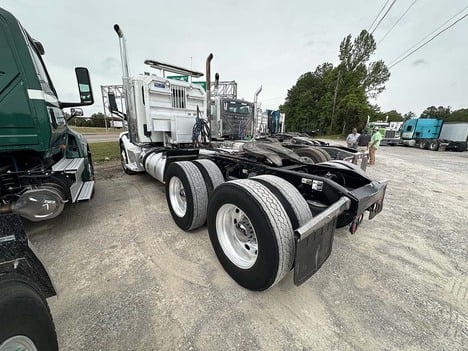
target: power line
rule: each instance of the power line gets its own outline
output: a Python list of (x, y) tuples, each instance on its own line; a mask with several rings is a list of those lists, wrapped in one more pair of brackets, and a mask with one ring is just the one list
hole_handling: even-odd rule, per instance
[(379, 17), (382, 12), (385, 8), (389, 2), (391, 0), (387, 0), (384, 5), (381, 9), (377, 15), (374, 19), (372, 23), (368, 29), (368, 31), (369, 33), (371, 29), (376, 21)]
[(378, 46), (387, 36), (396, 26), (407, 13), (413, 6), (417, 1), (418, 0), (414, 0), (410, 5), (398, 19), (394, 24), (385, 34), (380, 40), (377, 44)]
[(401, 58), (420, 44), (437, 31), (441, 29), (441, 28), (452, 20), (457, 16), (463, 12), (468, 8), (468, 5), (447, 20), (438, 27), (428, 34), (418, 42), (417, 43), (413, 45), (408, 49), (397, 57), (396, 59), (392, 60), (392, 65)]
[(404, 60), (405, 59), (410, 56), (415, 52), (417, 51), (429, 43), (438, 36), (455, 25), (455, 24), (459, 22), (463, 19), (468, 16), (468, 13), (466, 14), (457, 20), (449, 26), (445, 28), (439, 32), (430, 39), (418, 47), (402, 58), (398, 61), (389, 66), (389, 69), (393, 67)]
[(386, 12), (384, 14), (379, 21), (375, 27), (372, 31), (371, 34), (373, 34), (383, 20), (386, 16), (395, 3), (396, 1), (397, 0), (393, 0)]

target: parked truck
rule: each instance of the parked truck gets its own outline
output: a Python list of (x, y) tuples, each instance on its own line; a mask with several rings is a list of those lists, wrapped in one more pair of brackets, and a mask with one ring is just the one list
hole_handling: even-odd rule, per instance
[(468, 140), (468, 123), (464, 122), (445, 122), (442, 120), (434, 118), (413, 118), (405, 121), (398, 133), (399, 137), (390, 137), (386, 135), (382, 141), (382, 145), (396, 145), (415, 146), (424, 149), (428, 149), (434, 151), (441, 150), (463, 151), (467, 150)]
[(40, 221), (55, 217), (61, 213), (65, 204), (90, 199), (93, 193), (94, 184), (91, 154), (85, 139), (79, 134), (68, 128), (66, 117), (62, 108), (90, 105), (94, 102), (88, 71), (80, 66), (75, 69), (80, 95), (80, 102), (66, 102), (60, 101), (42, 58), (44, 47), (40, 42), (32, 38), (16, 19), (7, 11), (0, 9), (0, 188), (0, 213), (16, 213), (32, 221)]
[[(202, 73), (153, 60), (145, 62), (163, 74), (144, 74), (129, 78), (125, 38), (120, 26), (114, 25), (120, 44), (127, 111), (120, 112), (128, 121), (128, 132), (122, 133), (119, 140), (122, 158), (122, 167), (126, 173), (145, 172), (164, 184), (168, 206), (173, 219), (182, 230), (189, 231), (201, 227), (206, 223), (213, 248), (224, 270), (240, 285), (250, 290), (264, 290), (274, 286), (293, 269), (295, 285), (300, 285), (320, 269), (331, 253), (334, 234), (337, 227), (349, 226), (350, 233), (355, 233), (367, 211), (370, 219), (382, 211), (387, 181), (374, 181), (364, 172), (351, 163), (337, 160), (313, 164), (278, 143), (265, 143), (253, 141), (219, 140), (208, 138), (211, 118), (210, 77), (210, 64), (213, 54), (209, 55), (206, 62), (206, 91), (194, 83), (167, 78), (166, 72), (186, 75), (192, 78), (201, 77)], [(117, 107), (111, 101), (111, 110)], [(238, 117), (226, 115), (228, 119)]]
[(94, 185), (91, 155), (86, 141), (78, 134), (68, 128), (62, 108), (77, 107), (72, 115), (80, 115), (80, 106), (93, 104), (93, 96), (88, 72), (86, 68), (79, 67), (75, 69), (80, 95), (80, 102), (66, 102), (60, 101), (43, 61), (44, 47), (40, 42), (32, 38), (15, 17), (0, 7), (0, 350), (58, 350), (55, 328), (46, 299), (57, 294), (52, 281), (27, 237), (20, 216), (32, 221), (39, 221), (53, 218), (60, 214), (65, 204), (90, 199)]

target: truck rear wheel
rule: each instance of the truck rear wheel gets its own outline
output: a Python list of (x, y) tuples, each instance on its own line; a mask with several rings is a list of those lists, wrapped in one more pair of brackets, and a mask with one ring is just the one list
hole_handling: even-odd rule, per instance
[(425, 140), (421, 140), (419, 144), (420, 149), (428, 149), (429, 145), (429, 142)]
[(230, 181), (225, 183), (216, 188), (209, 203), (207, 223), (210, 239), (216, 254), (225, 271), (240, 285), (251, 290), (260, 291), (270, 288), (282, 279), (292, 268), (295, 252), (295, 242), (291, 222), (286, 211), (278, 198), (265, 186), (259, 182), (247, 179)]
[(322, 162), (329, 161), (332, 159), (329, 153), (325, 150), (321, 148), (317, 147), (317, 149), (315, 149), (322, 153), (323, 157), (325, 161)]
[(58, 350), (57, 338), (53, 321), (46, 301), (38, 292), (27, 283), (20, 279), (8, 279), (0, 282), (0, 351), (18, 350), (33, 351), (44, 351), (48, 350), (53, 351)]
[(437, 151), (439, 147), (439, 142), (436, 140), (432, 140), (429, 144), (429, 150), (433, 151)]
[(319, 151), (313, 148), (309, 147), (305, 148), (301, 148), (294, 150), (295, 153), (300, 156), (306, 159), (311, 161), (316, 164), (316, 163), (325, 162), (326, 160), (325, 156)]
[(306, 201), (299, 191), (290, 183), (282, 178), (271, 175), (262, 175), (251, 178), (251, 179), (259, 182), (266, 186), (280, 201), (287, 213), (294, 230), (300, 227), (312, 219), (312, 213)]
[(209, 198), (213, 192), (215, 188), (224, 183), (224, 178), (222, 173), (218, 166), (212, 161), (207, 159), (201, 159), (193, 161), (193, 162), (198, 168), (202, 174), (205, 181), (207, 188)]
[(188, 161), (172, 162), (166, 171), (165, 180), (166, 199), (172, 216), (176, 224), (182, 229), (186, 231), (192, 230), (200, 227), (205, 223), (208, 203), (208, 194), (206, 185), (201, 172), (192, 162)]

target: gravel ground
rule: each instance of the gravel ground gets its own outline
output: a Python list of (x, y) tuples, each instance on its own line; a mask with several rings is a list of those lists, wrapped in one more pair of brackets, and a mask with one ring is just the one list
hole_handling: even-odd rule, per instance
[(59, 297), (49, 300), (62, 350), (406, 350), (467, 350), (468, 341), (467, 258), (468, 204), (468, 153), (435, 152), (410, 148), (382, 147), (377, 152), (377, 163), (366, 170), (374, 180), (389, 179), (384, 211), (371, 221), (365, 220), (354, 237), (344, 229), (336, 230), (333, 253), (320, 271), (300, 287), (294, 287), (290, 274), (277, 286), (265, 292), (255, 293), (241, 288), (225, 273), (215, 257), (205, 227), (190, 233), (181, 232), (173, 222), (167, 207), (163, 186), (146, 175), (125, 176), (117, 163), (111, 162), (96, 166), (97, 178), (96, 193), (93, 201), (68, 206), (62, 215), (52, 221), (27, 225), (31, 240), (39, 251), (57, 286)]

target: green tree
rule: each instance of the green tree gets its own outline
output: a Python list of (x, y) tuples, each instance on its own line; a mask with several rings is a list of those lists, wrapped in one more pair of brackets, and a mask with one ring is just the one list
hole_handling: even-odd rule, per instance
[(324, 63), (316, 67), (315, 72), (308, 72), (301, 75), (294, 86), (289, 91), (285, 102), (279, 109), (286, 114), (286, 129), (292, 131), (302, 131), (308, 129), (314, 129), (327, 130), (332, 134), (345, 133), (354, 127), (361, 128), (365, 126), (368, 115), (376, 115), (378, 112), (375, 106), (370, 105), (369, 99), (374, 97), (384, 90), (386, 82), (389, 78), (390, 74), (383, 61), (369, 62), (370, 56), (374, 53), (376, 45), (372, 35), (363, 30), (357, 38), (353, 40), (350, 34), (341, 41), (339, 53), (340, 64), (336, 67), (329, 63)]
[(408, 119), (410, 119), (416, 117), (416, 114), (414, 112), (410, 111), (406, 113), (403, 116), (405, 120)]
[(461, 109), (453, 111), (451, 115), (447, 120), (449, 121), (468, 122), (468, 108), (464, 108), (466, 109)]
[[(336, 69), (340, 71), (342, 78), (337, 85), (337, 99), (341, 107), (333, 118), (330, 130), (331, 133), (344, 132), (354, 127), (364, 127), (368, 115), (372, 113), (373, 108), (369, 103), (369, 98), (374, 98), (385, 89), (385, 82), (390, 78), (390, 73), (383, 61), (368, 62), (371, 56), (375, 51), (377, 45), (372, 35), (365, 30), (362, 30), (358, 37), (353, 40), (351, 34), (344, 38), (340, 45), (340, 64)], [(359, 99), (359, 107), (356, 106), (357, 98)], [(342, 106), (347, 104), (352, 104), (349, 106)]]
[(392, 110), (385, 113), (384, 114), (385, 116), (385, 120), (388, 122), (402, 122), (404, 118), (403, 117), (400, 113), (395, 110)]
[(442, 106), (437, 107), (433, 106), (431, 106), (427, 108), (421, 113), (421, 118), (436, 118), (444, 120), (448, 119), (451, 115), (452, 114), (450, 106), (446, 107)]

